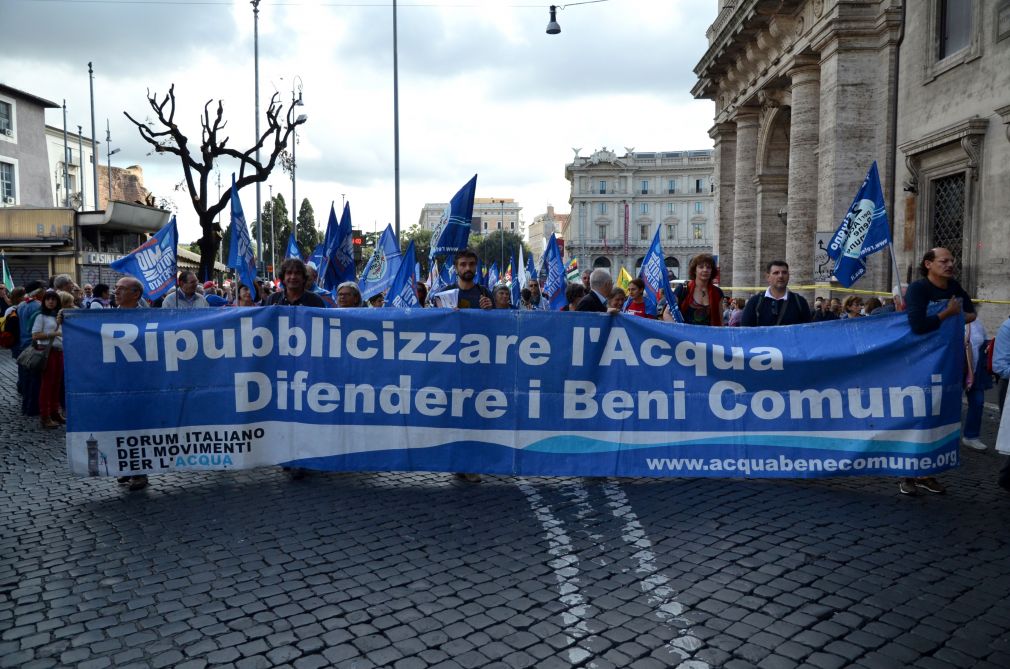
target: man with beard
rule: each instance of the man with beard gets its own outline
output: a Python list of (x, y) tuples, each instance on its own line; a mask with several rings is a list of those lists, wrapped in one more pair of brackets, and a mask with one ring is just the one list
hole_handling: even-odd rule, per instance
[[(489, 310), (494, 308), (491, 292), (485, 287), (475, 283), (477, 260), (477, 254), (469, 247), (457, 253), (454, 263), (457, 275), (457, 282), (449, 286), (444, 290), (459, 289), (457, 306), (459, 309), (476, 308)], [(481, 482), (480, 474), (472, 473), (455, 473), (456, 478), (472, 483)]]
[(475, 282), (477, 259), (476, 252), (468, 248), (458, 252), (454, 262), (457, 275), (457, 283), (447, 286), (444, 290), (459, 289), (457, 307), (461, 309), (471, 308), (492, 309), (493, 305), (492, 295), (488, 289)]

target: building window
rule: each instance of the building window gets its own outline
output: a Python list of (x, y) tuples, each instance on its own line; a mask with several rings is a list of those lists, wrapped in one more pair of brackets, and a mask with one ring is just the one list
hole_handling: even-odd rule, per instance
[(14, 204), (16, 196), (15, 167), (12, 163), (0, 162), (0, 204)]
[(607, 190), (607, 184), (606, 180), (600, 180), (599, 183), (599, 193), (602, 194), (606, 194)]
[(483, 229), (486, 231), (488, 228), (487, 222), (485, 220), (483, 223)]
[(675, 215), (677, 210), (676, 209), (676, 204), (674, 203), (667, 203), (666, 208), (666, 214), (669, 215)]
[(694, 192), (697, 194), (703, 193), (704, 179), (695, 179), (695, 188)]
[(930, 209), (932, 214), (930, 222), (932, 243), (933, 247), (942, 247), (948, 249), (954, 257), (957, 271), (962, 267), (965, 214), (965, 173), (962, 172), (933, 180), (930, 195)]
[(647, 180), (641, 180), (640, 184), (641, 186), (641, 194), (645, 195), (648, 194), (649, 190), (649, 181)]
[(605, 240), (607, 231), (607, 225), (598, 225), (597, 238), (599, 240)]
[(971, 40), (972, 18), (972, 0), (940, 0), (939, 7), (938, 38), (938, 59), (943, 59), (969, 46)]
[(700, 223), (696, 223), (692, 225), (693, 239), (696, 240), (704, 240), (704, 224)]
[(981, 0), (928, 0), (928, 26), (932, 27), (932, 38), (924, 41), (928, 50), (924, 70), (926, 83), (948, 70), (981, 56), (981, 31), (983, 20), (982, 7), (990, 4)]
[(608, 212), (608, 203), (604, 202), (598, 203), (598, 213), (601, 215), (606, 215)]
[(697, 201), (694, 204), (694, 214), (704, 214), (704, 206), (703, 202)]
[(642, 202), (644, 203), (639, 203), (639, 215), (648, 215), (650, 212), (650, 207), (649, 203)]
[(666, 239), (671, 240), (676, 239), (677, 232), (677, 228), (676, 224), (666, 224)]
[(646, 224), (642, 224), (644, 225), (640, 225), (640, 234), (639, 239), (642, 241), (648, 241), (650, 237), (650, 226)]
[(675, 194), (677, 189), (676, 186), (677, 182), (676, 179), (668, 179), (668, 194)]
[(13, 106), (8, 102), (0, 101), (0, 135), (9, 136), (13, 135), (14, 123)]
[(510, 229), (514, 230), (515, 228), (515, 223), (514, 221), (510, 221)]

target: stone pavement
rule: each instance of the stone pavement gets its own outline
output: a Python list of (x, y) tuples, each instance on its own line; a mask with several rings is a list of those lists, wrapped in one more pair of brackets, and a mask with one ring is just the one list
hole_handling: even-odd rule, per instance
[[(124, 492), (110, 479), (75, 479), (66, 471), (62, 430), (42, 431), (18, 413), (11, 360), (0, 353), (0, 482), (0, 667), (339, 667), (448, 668), (493, 667), (772, 668), (1010, 667), (1010, 496), (993, 485), (1000, 456), (967, 451), (960, 469), (943, 477), (951, 489), (943, 496), (901, 497), (893, 480), (859, 477), (826, 481), (521, 479), (487, 476), (482, 484), (459, 483), (444, 473), (315, 474), (302, 481), (288, 481), (277, 468), (158, 476), (144, 492)], [(982, 437), (992, 444), (995, 421), (989, 414)]]

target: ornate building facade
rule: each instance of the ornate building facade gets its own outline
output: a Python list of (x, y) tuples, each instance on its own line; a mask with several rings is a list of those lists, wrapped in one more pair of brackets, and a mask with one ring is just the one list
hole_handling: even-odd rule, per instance
[(924, 250), (940, 245), (949, 247), (962, 262), (960, 274), (964, 284), (979, 297), (1006, 299), (1010, 294), (1007, 267), (1010, 263), (1005, 213), (1010, 207), (1010, 136), (1010, 0), (721, 0), (718, 16), (708, 31), (709, 47), (694, 70), (698, 78), (692, 94), (715, 101), (715, 124), (710, 132), (715, 144), (716, 207), (714, 245), (721, 260), (724, 285), (761, 286), (765, 262), (782, 257), (791, 265), (793, 283), (831, 286), (830, 266), (823, 249), (850, 204), (872, 161), (877, 160), (891, 224), (898, 269), (896, 277), (886, 252), (872, 257), (861, 288), (889, 289), (898, 279), (907, 283)]
[(578, 258), (582, 268), (604, 267), (616, 274), (623, 265), (633, 276), (637, 274), (657, 229), (661, 230), (661, 239), (671, 279), (685, 278), (689, 262), (696, 254), (713, 251), (713, 154), (712, 150), (656, 152), (637, 152), (628, 148), (621, 157), (605, 147), (586, 157), (577, 155), (564, 171), (571, 185), (569, 222), (564, 229), (566, 258)]

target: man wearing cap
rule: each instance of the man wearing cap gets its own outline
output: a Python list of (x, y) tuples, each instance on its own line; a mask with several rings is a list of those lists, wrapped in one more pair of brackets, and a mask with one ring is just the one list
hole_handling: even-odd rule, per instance
[(214, 281), (208, 281), (203, 284), (203, 290), (204, 296), (209, 306), (216, 307), (227, 306), (228, 302), (225, 298), (218, 294), (217, 288)]
[(174, 308), (181, 309), (204, 308), (209, 307), (208, 301), (196, 291), (198, 282), (195, 272), (186, 270), (180, 273), (177, 284), (176, 289), (166, 296), (162, 304), (162, 308)]

